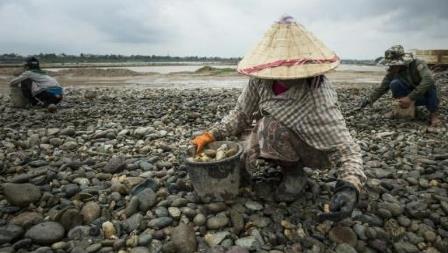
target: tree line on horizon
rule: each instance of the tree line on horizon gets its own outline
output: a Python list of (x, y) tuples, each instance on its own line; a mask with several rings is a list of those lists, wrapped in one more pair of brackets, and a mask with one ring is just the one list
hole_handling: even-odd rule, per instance
[[(190, 62), (222, 62), (237, 63), (241, 58), (210, 57), (190, 56), (176, 56), (144, 55), (133, 55), (125, 56), (127, 55), (108, 54), (104, 55), (96, 54), (86, 54), (82, 53), (78, 55), (60, 54), (49, 53), (45, 54), (41, 53), (33, 56), (38, 58), (43, 63), (103, 63), (126, 62), (183, 62), (181, 61)], [(13, 53), (0, 55), (0, 63), (5, 64), (15, 64), (22, 63), (27, 56)]]
[[(70, 64), (83, 63), (153, 63), (176, 62), (217, 62), (231, 64), (237, 64), (241, 59), (241, 57), (232, 57), (228, 58), (224, 57), (211, 57), (189, 56), (173, 56), (165, 55), (167, 56), (153, 55), (128, 55), (130, 56), (115, 54), (108, 54), (104, 55), (96, 54), (88, 54), (82, 53), (78, 55), (47, 53), (39, 53), (41, 54), (34, 55), (43, 63), (60, 63), (64, 64), (66, 63)], [(9, 53), (5, 54), (0, 54), (0, 64), (21, 64), (27, 56), (14, 53)], [(378, 59), (372, 60), (342, 59), (342, 63), (347, 64), (352, 64), (375, 65)]]

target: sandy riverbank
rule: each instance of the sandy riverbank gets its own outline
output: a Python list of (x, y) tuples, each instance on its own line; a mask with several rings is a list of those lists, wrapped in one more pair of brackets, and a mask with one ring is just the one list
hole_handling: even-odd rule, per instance
[[(56, 71), (49, 69), (49, 73), (56, 78), (64, 87), (73, 88), (115, 87), (142, 88), (152, 87), (157, 88), (240, 88), (247, 83), (248, 77), (239, 74), (230, 68), (210, 68), (197, 66), (194, 71), (178, 71), (183, 69), (177, 66), (173, 68), (169, 66), (165, 66), (163, 70), (144, 67), (137, 69), (107, 68), (87, 68), (65, 69)], [(362, 87), (375, 85), (381, 80), (384, 74), (384, 69), (378, 67), (364, 66), (356, 66), (352, 65), (346, 66), (342, 65), (338, 70), (328, 73), (328, 77), (337, 87)], [(0, 69), (0, 93), (6, 94), (9, 89), (7, 83), (16, 75), (20, 73), (20, 69)], [(157, 70), (163, 72), (164, 74), (153, 72)], [(187, 66), (186, 70), (191, 70), (190, 66)]]

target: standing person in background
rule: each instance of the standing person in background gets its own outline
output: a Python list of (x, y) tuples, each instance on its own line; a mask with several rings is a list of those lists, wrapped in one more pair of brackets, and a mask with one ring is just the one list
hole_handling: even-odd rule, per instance
[(63, 89), (56, 80), (40, 68), (39, 60), (34, 57), (27, 57), (24, 66), (24, 71), (21, 75), (14, 79), (10, 81), (10, 85), (20, 87), (23, 95), (28, 101), (31, 105), (35, 106), (37, 105), (51, 108), (55, 108), (54, 105), (59, 103), (63, 98)]

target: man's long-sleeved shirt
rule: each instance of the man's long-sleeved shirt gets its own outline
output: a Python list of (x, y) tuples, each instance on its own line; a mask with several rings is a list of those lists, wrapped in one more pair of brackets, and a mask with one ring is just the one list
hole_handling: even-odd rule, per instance
[(395, 79), (400, 79), (404, 81), (410, 85), (413, 90), (408, 96), (414, 101), (425, 94), (427, 91), (435, 86), (435, 82), (433, 78), (432, 73), (427, 64), (423, 61), (419, 59), (415, 59), (410, 63), (407, 66), (404, 70), (399, 72), (395, 74), (388, 71), (388, 72), (383, 79), (381, 85), (376, 89), (372, 93), (369, 98), (370, 103), (373, 103), (388, 91), (390, 87), (390, 82)]
[(15, 85), (19, 85), (22, 81), (26, 79), (30, 79), (33, 81), (31, 91), (33, 96), (34, 96), (47, 89), (53, 87), (60, 87), (59, 83), (52, 77), (48, 75), (44, 72), (38, 71), (33, 71), (29, 70), (24, 72), (21, 75), (14, 79), (9, 82), (11, 86)]
[[(214, 125), (211, 131), (217, 141), (227, 136), (236, 135), (251, 125), (255, 113), (260, 112), (264, 115), (268, 114), (292, 130), (306, 143), (318, 150), (326, 151), (332, 164), (338, 168), (338, 178), (352, 183), (359, 191), (366, 180), (363, 171), (362, 158), (359, 147), (352, 138), (346, 126), (345, 121), (337, 105), (337, 94), (327, 79), (322, 76), (309, 81), (305, 79), (299, 80), (297, 84), (292, 85), (287, 91), (279, 95), (275, 95), (272, 89), (273, 80), (251, 79), (239, 97), (235, 108), (220, 122)], [(313, 88), (313, 83), (320, 78), (324, 78), (319, 87)]]

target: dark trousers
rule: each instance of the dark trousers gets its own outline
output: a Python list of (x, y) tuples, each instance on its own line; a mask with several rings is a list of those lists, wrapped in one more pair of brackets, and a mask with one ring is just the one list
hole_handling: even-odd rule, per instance
[(21, 82), (21, 87), (22, 93), (27, 100), (33, 105), (38, 105), (39, 101), (43, 103), (45, 105), (43, 106), (48, 106), (50, 104), (57, 104), (62, 100), (62, 96), (55, 96), (49, 92), (43, 91), (38, 94), (34, 96), (32, 94), (32, 83), (33, 83), (32, 79), (26, 79)]
[[(432, 87), (431, 89), (427, 91), (424, 95), (420, 97), (415, 101), (415, 105), (418, 106), (424, 106), (431, 112), (436, 112), (438, 108), (439, 100), (437, 96), (437, 91), (435, 87)], [(404, 97), (408, 95), (412, 92), (413, 88), (406, 82), (400, 79), (395, 79), (391, 81), (390, 85), (389, 85), (392, 92), (392, 97), (397, 98)]]

